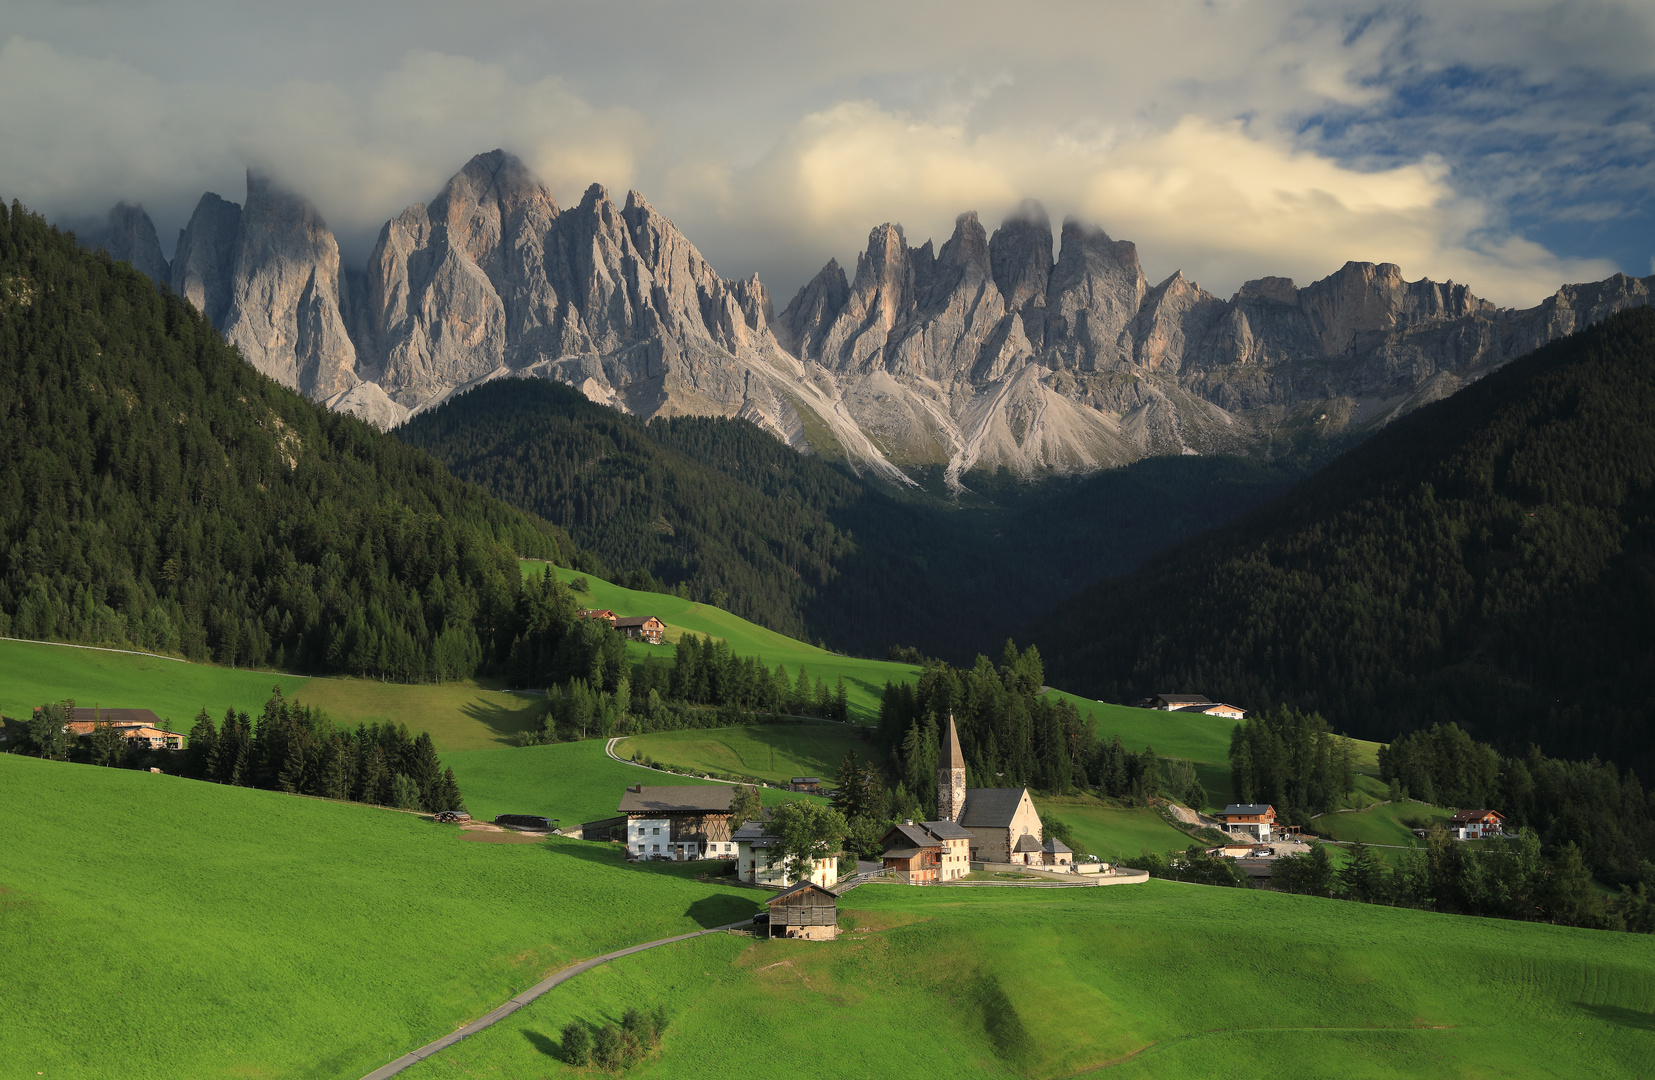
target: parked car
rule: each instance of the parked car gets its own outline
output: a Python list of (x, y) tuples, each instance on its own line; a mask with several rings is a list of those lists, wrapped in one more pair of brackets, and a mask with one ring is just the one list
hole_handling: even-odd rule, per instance
[(752, 922), (756, 925), (762, 925), (767, 924), (770, 920), (770, 916), (768, 912), (761, 912), (753, 916)]
[(1274, 847), (1256, 847), (1251, 854), (1255, 857), (1275, 857), (1276, 853)]

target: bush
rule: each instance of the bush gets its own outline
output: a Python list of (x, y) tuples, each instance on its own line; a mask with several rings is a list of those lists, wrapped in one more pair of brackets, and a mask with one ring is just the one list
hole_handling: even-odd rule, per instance
[(627, 1064), (627, 1041), (624, 1031), (612, 1024), (606, 1024), (597, 1031), (591, 1051), (591, 1061), (599, 1067), (608, 1070), (617, 1070)]
[(586, 1065), (591, 1058), (592, 1053), (590, 1032), (584, 1024), (577, 1021), (564, 1025), (561, 1034), (561, 1047), (563, 1060), (570, 1065)]
[(590, 585), (588, 579), (584, 576), (575, 576), (569, 583), (569, 587), (573, 592), (590, 593)]

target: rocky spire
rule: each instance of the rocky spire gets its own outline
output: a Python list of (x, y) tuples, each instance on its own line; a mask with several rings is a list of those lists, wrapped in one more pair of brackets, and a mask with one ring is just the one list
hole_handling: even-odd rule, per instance
[(950, 713), (938, 771), (938, 819), (957, 822), (963, 813), (966, 799), (966, 768), (953, 715)]

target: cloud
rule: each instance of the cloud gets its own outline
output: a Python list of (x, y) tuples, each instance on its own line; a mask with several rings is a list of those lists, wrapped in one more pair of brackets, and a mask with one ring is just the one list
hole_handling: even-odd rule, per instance
[[(1247, 279), (1276, 273), (1306, 283), (1332, 272), (1348, 260), (1398, 263), (1408, 276), (1459, 280), (1502, 305), (1531, 305), (1553, 292), (1561, 281), (1602, 278), (1615, 268), (1603, 260), (1564, 260), (1497, 228), (1498, 215), (1488, 206), (1454, 191), (1448, 166), (1437, 157), (1368, 172), (1349, 167), (1242, 123), (1184, 116), (1167, 131), (1086, 138), (1055, 130), (998, 130), (970, 134), (964, 125), (923, 122), (864, 102), (848, 102), (806, 117), (770, 157), (747, 172), (725, 175), (734, 192), (716, 201), (743, 216), (758, 208), (764, 226), (753, 233), (790, 247), (818, 245), (852, 263), (871, 224), (901, 221), (911, 243), (947, 239), (958, 211), (979, 209), (989, 230), (1025, 196), (1042, 199), (1054, 216), (1072, 214), (1102, 225), (1113, 237), (1136, 241), (1147, 272), (1157, 280), (1177, 269), (1225, 295)], [(727, 217), (723, 230), (740, 229), (742, 222)]]
[(0, 144), (7, 148), (0, 176), (5, 195), (62, 218), (97, 215), (122, 198), (148, 206), (164, 236), (184, 222), (203, 189), (239, 201), (245, 167), (258, 165), (312, 200), (359, 258), (382, 223), (410, 202), (428, 200), (471, 155), (502, 146), (526, 159), (565, 201), (595, 180), (623, 188), (634, 181), (640, 155), (654, 141), (653, 129), (635, 109), (593, 105), (568, 90), (557, 78), (515, 81), (501, 65), (417, 50), (375, 79), (365, 94), (352, 95), (330, 83), (294, 80), (263, 87), (201, 82), (166, 83), (122, 61), (68, 55), (45, 43), (13, 37), (0, 47)]

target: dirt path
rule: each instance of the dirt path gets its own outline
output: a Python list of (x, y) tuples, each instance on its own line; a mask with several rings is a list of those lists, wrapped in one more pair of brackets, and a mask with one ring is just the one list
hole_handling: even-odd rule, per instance
[(480, 1018), (367, 1074), (361, 1080), (386, 1080), (420, 1061), (509, 1016), (567, 980), (612, 960), (664, 945), (749, 925), (748, 919), (738, 922), (658, 940), (607, 953), (558, 972)]

